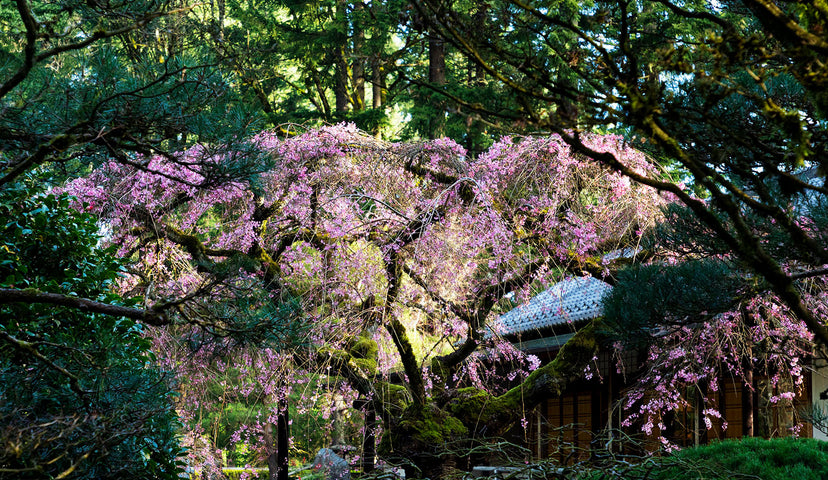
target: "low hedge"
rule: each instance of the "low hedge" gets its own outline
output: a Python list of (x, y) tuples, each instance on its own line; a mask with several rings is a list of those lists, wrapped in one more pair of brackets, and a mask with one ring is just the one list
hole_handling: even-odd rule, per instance
[(599, 472), (594, 471), (586, 478), (595, 479), (622, 478), (629, 479), (676, 480), (727, 480), (736, 479), (773, 480), (828, 480), (828, 442), (811, 439), (786, 438), (769, 440), (758, 438), (746, 438), (739, 440), (727, 440), (693, 448), (687, 448), (670, 455), (652, 458), (643, 464), (628, 469)]

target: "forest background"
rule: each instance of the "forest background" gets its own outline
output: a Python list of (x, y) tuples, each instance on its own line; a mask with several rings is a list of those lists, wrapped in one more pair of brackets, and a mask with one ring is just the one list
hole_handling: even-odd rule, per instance
[[(216, 447), (231, 449), (237, 463), (264, 457), (285, 474), (288, 415), (303, 415), (302, 392), (323, 392), (330, 412), (355, 400), (379, 419), (357, 424), (366, 438), (373, 422), (385, 429), (380, 456), (409, 460), (408, 472), (432, 477), (453, 453), (433, 448), (519, 423), (538, 398), (559, 393), (588, 366), (599, 344), (618, 342), (640, 349), (653, 347), (655, 324), (675, 334), (712, 338), (701, 351), (739, 373), (761, 350), (765, 369), (787, 372), (796, 386), (804, 360), (827, 345), (825, 208), (826, 10), (820, 2), (470, 2), (121, 1), (14, 1), (1, 5), (0, 209), (3, 213), (0, 280), (3, 404), (3, 475), (174, 477), (181, 423), (189, 433), (190, 451), (206, 467)], [(511, 307), (510, 292), (524, 299), (566, 275), (592, 275), (618, 285), (620, 311), (579, 331), (557, 361), (541, 369), (502, 342), (497, 350), (517, 373), (493, 386), (475, 376), (488, 318)], [(675, 392), (716, 375), (706, 371), (667, 380), (657, 370), (685, 371), (698, 361), (658, 345), (651, 380)], [(602, 261), (606, 253), (628, 247), (640, 252), (632, 269)], [(676, 295), (656, 305), (634, 292), (643, 285)], [(310, 450), (318, 424), (311, 425), (293, 444)], [(733, 359), (720, 347), (732, 339), (741, 346)], [(674, 404), (650, 405), (651, 420)], [(716, 295), (692, 287), (714, 284)], [(77, 200), (47, 195), (69, 191)]]

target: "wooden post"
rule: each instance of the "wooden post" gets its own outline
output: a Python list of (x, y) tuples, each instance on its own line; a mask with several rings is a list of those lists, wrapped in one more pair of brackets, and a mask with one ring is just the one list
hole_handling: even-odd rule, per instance
[(754, 423), (754, 419), (755, 401), (754, 403), (755, 387), (753, 377), (753, 370), (750, 366), (746, 369), (745, 376), (745, 382), (748, 386), (743, 386), (743, 421), (744, 425), (743, 436), (748, 437), (755, 437)]
[(373, 408), (369, 404), (365, 413), (365, 431), (363, 439), (363, 453), (361, 459), (361, 469), (363, 473), (369, 473), (374, 470), (375, 454), (375, 444), (376, 440), (374, 432), (376, 425), (376, 414)]
[[(279, 401), (279, 412), (277, 418), (277, 437), (276, 460), (276, 480), (288, 480), (289, 424), (288, 403), (286, 398)], [(271, 472), (271, 480), (273, 476)]]

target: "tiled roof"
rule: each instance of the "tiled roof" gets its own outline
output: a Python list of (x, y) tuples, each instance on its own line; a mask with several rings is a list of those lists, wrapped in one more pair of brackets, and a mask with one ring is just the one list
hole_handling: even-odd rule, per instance
[(559, 282), (531, 299), (527, 302), (500, 316), (495, 322), (492, 329), (502, 335), (511, 335), (567, 323), (574, 323), (595, 318), (602, 314), (601, 297), (613, 287), (602, 281), (591, 277), (576, 277)]
[(615, 260), (622, 259), (634, 259), (636, 255), (642, 252), (642, 249), (639, 247), (626, 247), (626, 248), (614, 250), (604, 255), (602, 258), (603, 261), (608, 262)]

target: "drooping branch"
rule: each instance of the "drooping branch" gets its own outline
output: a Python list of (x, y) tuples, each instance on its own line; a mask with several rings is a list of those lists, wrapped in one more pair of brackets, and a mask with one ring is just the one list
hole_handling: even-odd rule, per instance
[(803, 303), (791, 277), (784, 272), (776, 260), (767, 253), (756, 236), (746, 224), (741, 211), (730, 196), (718, 189), (700, 167), (679, 145), (677, 141), (650, 119), (647, 124), (653, 137), (672, 154), (681, 161), (712, 194), (719, 205), (733, 222), (736, 229), (735, 235), (728, 229), (720, 218), (715, 215), (708, 204), (692, 196), (673, 183), (654, 179), (639, 173), (623, 163), (611, 153), (596, 151), (583, 144), (577, 136), (563, 135), (564, 139), (574, 150), (608, 166), (637, 182), (675, 195), (730, 248), (768, 281), (777, 295), (784, 300), (796, 317), (803, 321), (815, 335), (818, 342), (828, 346), (828, 330)]
[[(819, 343), (828, 346), (828, 328), (803, 304), (801, 296), (795, 286), (792, 278), (786, 274), (777, 261), (765, 250), (756, 234), (747, 225), (742, 211), (733, 199), (716, 187), (700, 168), (698, 164), (681, 149), (677, 141), (657, 126), (653, 119), (646, 123), (654, 137), (663, 145), (691, 171), (699, 182), (711, 192), (717, 205), (727, 214), (734, 226), (736, 235), (731, 235), (720, 219), (713, 214), (706, 205), (693, 198), (693, 206), (679, 197), (711, 228), (732, 248), (734, 253), (746, 261), (750, 267), (759, 273), (769, 282), (776, 294), (782, 298), (796, 316), (806, 324)], [(819, 245), (800, 228), (794, 225), (791, 219), (780, 211), (779, 215), (771, 215), (775, 219), (781, 221), (794, 238), (814, 247), (814, 253), (825, 255), (824, 247)]]
[(690, 18), (704, 20), (708, 21), (717, 25), (723, 29), (731, 29), (734, 27), (723, 19), (705, 11), (692, 11), (682, 8), (675, 4), (667, 0), (656, 0), (661, 4), (671, 10), (672, 12), (685, 18)]
[(546, 264), (546, 259), (539, 259), (525, 265), (522, 270), (512, 275), (507, 279), (495, 284), (483, 288), (479, 294), (475, 310), (475, 317), (480, 321), (484, 320), (489, 314), (496, 303), (504, 294), (522, 287), (531, 281), (534, 274), (542, 267)]
[(392, 308), (398, 297), (405, 270), (403, 266), (405, 260), (400, 255), (401, 249), (419, 239), (424, 233), (428, 225), (444, 219), (445, 206), (440, 206), (422, 213), (394, 235), (396, 245), (391, 248), (386, 261), (385, 269), (388, 282), (384, 307), (385, 327), (389, 333), (400, 356), (405, 372), (408, 377), (408, 386), (415, 403), (422, 405), (426, 404), (426, 394), (422, 374), (404, 325), (394, 314)]

